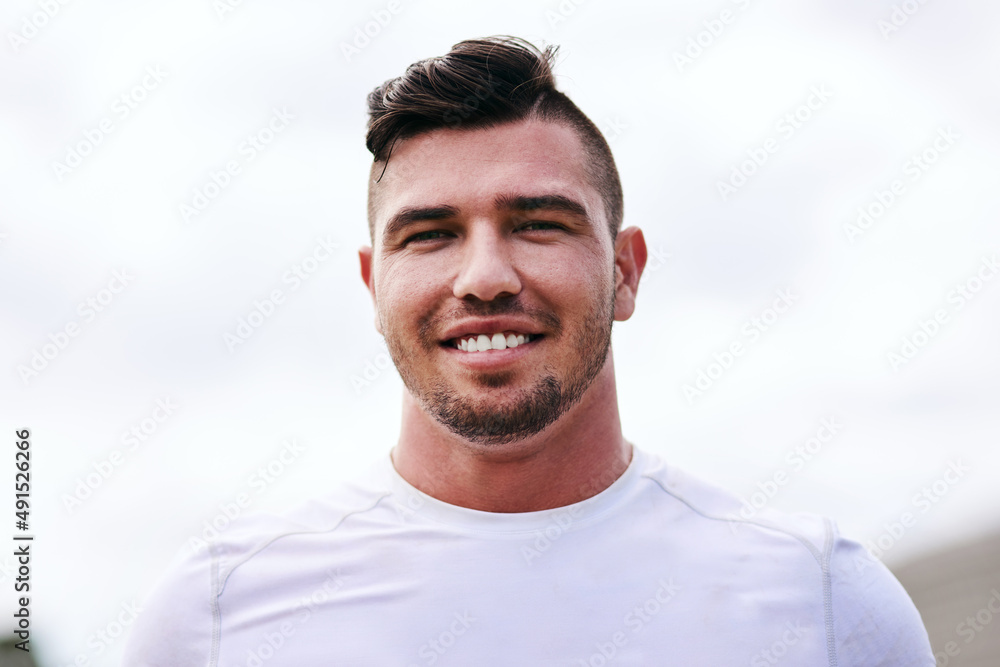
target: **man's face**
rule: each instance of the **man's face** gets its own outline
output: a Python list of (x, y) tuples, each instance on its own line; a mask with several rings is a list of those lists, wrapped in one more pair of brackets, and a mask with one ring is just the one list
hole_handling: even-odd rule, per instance
[(583, 148), (574, 130), (557, 124), (529, 120), (486, 130), (436, 130), (398, 143), (377, 186), (374, 249), (362, 252), (362, 272), (376, 307), (376, 325), (408, 390), (427, 413), (462, 438), (481, 444), (503, 444), (541, 432), (578, 401), (606, 363), (615, 311), (615, 251), (599, 195), (585, 176)]

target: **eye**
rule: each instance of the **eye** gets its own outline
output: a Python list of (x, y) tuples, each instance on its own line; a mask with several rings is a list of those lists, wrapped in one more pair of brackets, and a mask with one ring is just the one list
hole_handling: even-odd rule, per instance
[(412, 242), (429, 241), (437, 240), (444, 237), (444, 232), (437, 230), (428, 230), (409, 237), (404, 241), (404, 245), (408, 244)]
[(531, 221), (519, 227), (519, 229), (528, 231), (539, 230), (562, 229), (562, 225), (556, 223), (544, 221)]

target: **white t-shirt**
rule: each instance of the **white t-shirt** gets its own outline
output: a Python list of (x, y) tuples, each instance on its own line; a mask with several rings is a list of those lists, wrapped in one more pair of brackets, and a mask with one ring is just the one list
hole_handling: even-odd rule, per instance
[(644, 665), (711, 666), (933, 667), (934, 659), (919, 614), (897, 580), (857, 543), (840, 538), (832, 521), (810, 515), (786, 515), (762, 510), (750, 521), (738, 520), (740, 501), (635, 448), (627, 471), (606, 490), (583, 502), (552, 510), (512, 514), (482, 512), (443, 503), (412, 488), (384, 456), (362, 483), (347, 485), (284, 516), (259, 515), (223, 532), (215, 543), (179, 560), (147, 602), (133, 630), (124, 664), (129, 667), (414, 666)]

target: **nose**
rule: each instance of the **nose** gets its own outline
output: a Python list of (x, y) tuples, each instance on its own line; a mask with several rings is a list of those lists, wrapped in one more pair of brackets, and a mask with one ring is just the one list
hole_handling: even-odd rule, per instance
[(455, 296), (462, 299), (471, 296), (483, 301), (489, 301), (497, 298), (516, 295), (521, 291), (520, 279), (512, 261), (510, 244), (504, 239), (499, 231), (487, 225), (482, 225), (470, 232), (463, 245), (461, 263), (454, 283), (453, 292)]

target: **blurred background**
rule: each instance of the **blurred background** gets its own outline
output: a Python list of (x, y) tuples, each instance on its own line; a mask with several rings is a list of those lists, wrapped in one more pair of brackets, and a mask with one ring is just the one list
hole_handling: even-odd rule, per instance
[[(31, 656), (40, 666), (117, 665), (131, 625), (151, 587), (179, 548), (225, 527), (237, 513), (288, 508), (385, 457), (398, 436), (401, 383), (373, 326), (373, 309), (359, 276), (357, 249), (367, 243), (365, 97), (374, 86), (463, 39), (503, 33), (561, 47), (556, 72), (560, 86), (602, 128), (616, 156), (626, 195), (625, 225), (642, 226), (651, 252), (632, 320), (616, 324), (613, 338), (624, 434), (637, 445), (744, 498), (748, 516), (765, 506), (828, 515), (897, 573), (922, 611), (941, 665), (1000, 665), (1000, 447), (1000, 352), (1000, 168), (999, 5), (979, 0), (936, 2), (872, 0), (681, 0), (664, 5), (608, 0), (509, 1), (500, 6), (426, 0), (349, 3), (182, 0), (171, 2), (7, 0), (0, 16), (0, 420), (6, 439), (2, 497), (13, 507), (14, 431), (31, 430)], [(12, 508), (0, 558), (0, 617), (15, 611)]]

